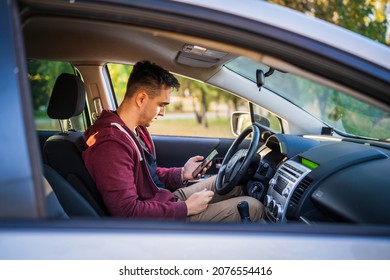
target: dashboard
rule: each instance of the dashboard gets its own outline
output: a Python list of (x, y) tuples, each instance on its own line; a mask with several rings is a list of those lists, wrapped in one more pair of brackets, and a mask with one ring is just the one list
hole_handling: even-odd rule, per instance
[[(336, 141), (327, 139), (319, 140), (299, 136), (276, 134), (269, 137), (264, 145), (259, 149), (261, 160), (253, 181), (248, 184), (248, 193), (262, 200), (265, 206), (265, 219), (271, 223), (279, 223), (302, 222), (308, 224), (327, 222), (379, 224), (390, 224), (390, 148), (385, 145), (341, 139)], [(260, 185), (262, 192), (258, 192)]]

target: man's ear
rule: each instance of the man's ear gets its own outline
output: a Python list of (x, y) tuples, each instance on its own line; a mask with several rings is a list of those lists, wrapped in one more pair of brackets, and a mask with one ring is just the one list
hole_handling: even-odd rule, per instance
[(146, 100), (147, 102), (148, 97), (147, 93), (144, 91), (139, 91), (136, 95), (135, 102), (136, 100), (136, 104), (140, 107), (143, 106), (143, 103), (144, 105)]

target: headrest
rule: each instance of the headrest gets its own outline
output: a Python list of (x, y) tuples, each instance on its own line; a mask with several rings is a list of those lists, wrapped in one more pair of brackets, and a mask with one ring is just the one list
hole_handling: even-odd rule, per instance
[(80, 114), (83, 110), (85, 106), (85, 86), (82, 80), (78, 76), (71, 74), (66, 73), (62, 73), (56, 80), (48, 106), (47, 113), (50, 118), (55, 119), (68, 119), (72, 117)]

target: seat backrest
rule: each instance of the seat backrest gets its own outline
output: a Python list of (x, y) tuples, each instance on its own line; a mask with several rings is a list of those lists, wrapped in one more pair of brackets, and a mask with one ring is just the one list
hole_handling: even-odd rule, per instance
[[(84, 137), (82, 132), (71, 130), (64, 130), (62, 127), (61, 132), (50, 137), (46, 141), (43, 147), (43, 162), (51, 167), (70, 183), (73, 187), (93, 208), (101, 216), (107, 215), (107, 211), (100, 195), (93, 180), (89, 174), (85, 166), (81, 155), (84, 148)], [(50, 118), (54, 118), (60, 120), (65, 120), (78, 115), (82, 112), (85, 107), (85, 87), (80, 78), (75, 75), (63, 73), (57, 78), (49, 103), (47, 111)]]
[[(72, 185), (67, 181), (57, 172), (49, 166), (44, 164), (43, 168), (45, 180), (50, 184), (51, 188), (54, 192), (55, 196), (62, 208), (66, 215), (71, 218), (78, 217), (96, 217), (96, 218), (100, 216), (87, 200), (78, 192), (74, 189)], [(56, 209), (60, 207), (54, 208), (52, 205), (56, 206), (55, 201), (49, 204), (49, 209)]]
[(59, 201), (57, 196), (47, 179), (44, 176), (43, 180), (44, 194), (46, 207), (47, 217), (52, 218), (62, 219), (66, 219), (70, 217), (67, 214)]

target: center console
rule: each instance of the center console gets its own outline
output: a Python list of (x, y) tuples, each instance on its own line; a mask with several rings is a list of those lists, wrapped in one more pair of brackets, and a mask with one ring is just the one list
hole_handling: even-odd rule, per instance
[(276, 223), (280, 223), (285, 222), (286, 218), (286, 213), (289, 202), (294, 191), (297, 187), (300, 182), (311, 170), (297, 162), (289, 160), (280, 165), (275, 174), (273, 178), (270, 180), (267, 194), (264, 199), (265, 211), (266, 218), (271, 221)]

